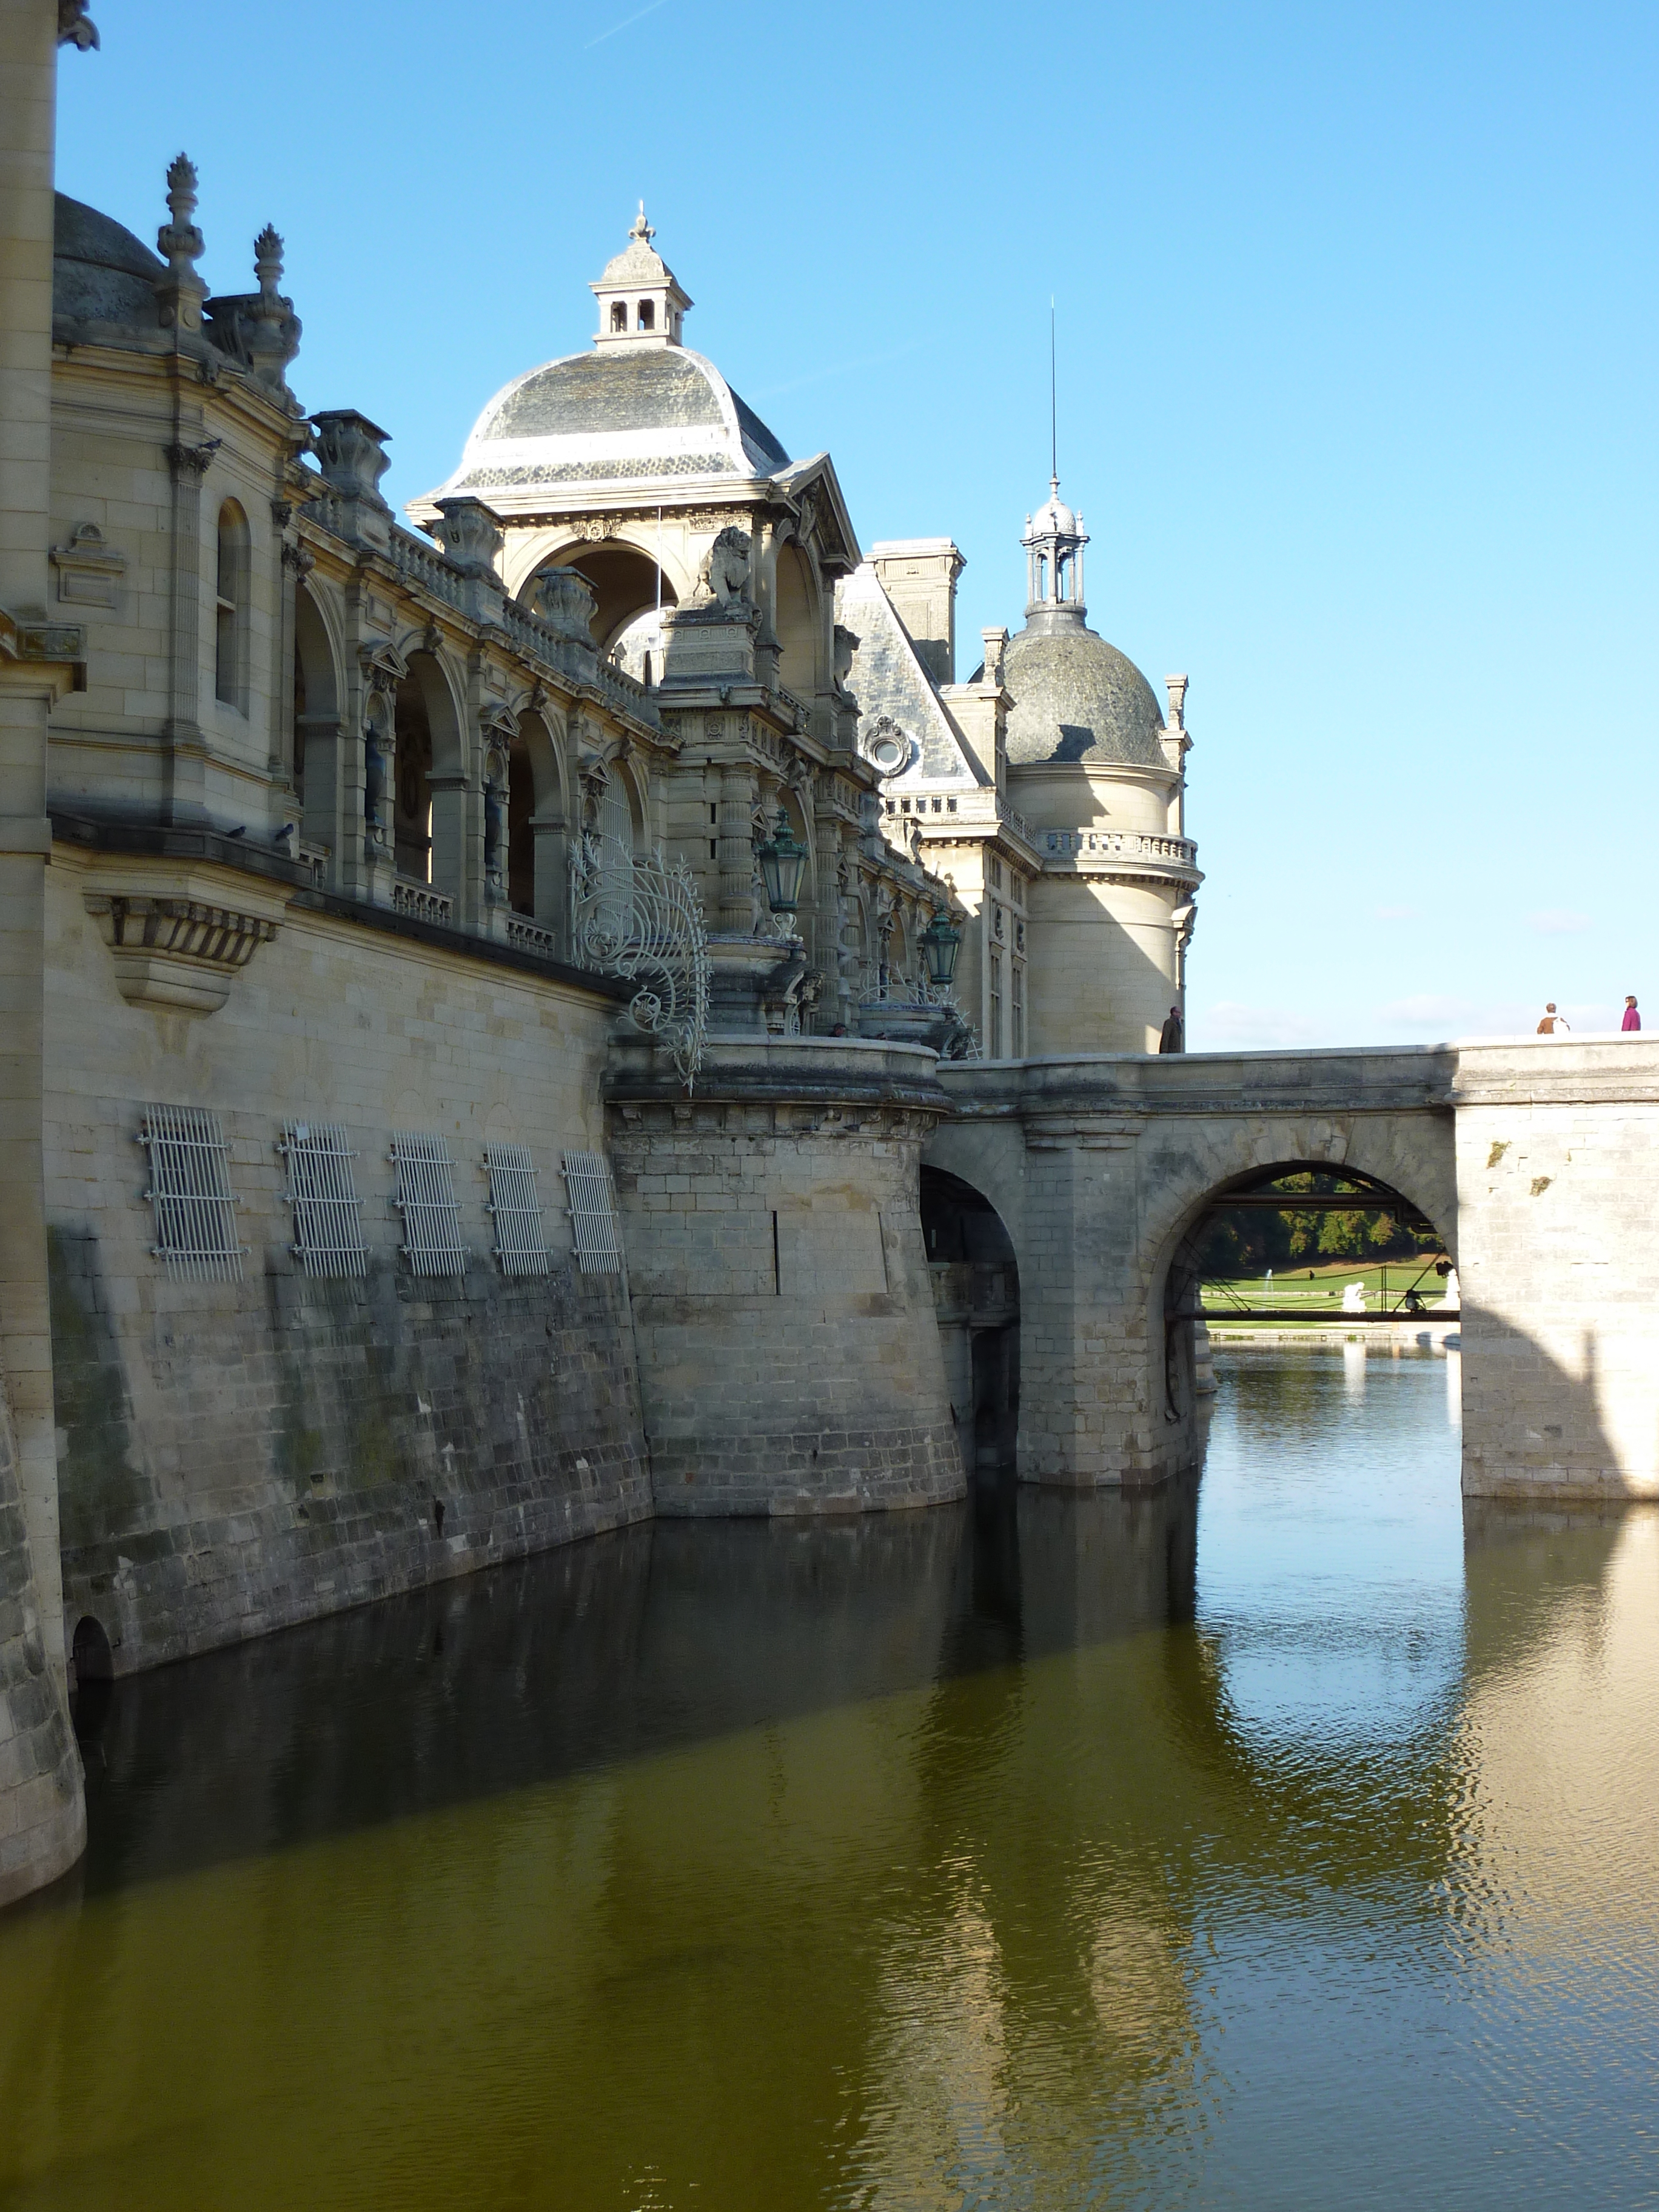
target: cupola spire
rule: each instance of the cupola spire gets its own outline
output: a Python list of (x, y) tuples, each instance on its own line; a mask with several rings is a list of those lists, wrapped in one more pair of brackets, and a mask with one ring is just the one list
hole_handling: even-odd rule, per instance
[(1050, 474), (1050, 496), (1035, 515), (1028, 515), (1022, 541), (1028, 556), (1027, 623), (1046, 617), (1041, 626), (1048, 629), (1083, 627), (1085, 617), (1083, 550), (1088, 541), (1080, 514), (1075, 514), (1060, 499), (1058, 474)]
[(628, 234), (629, 245), (608, 264), (600, 279), (591, 286), (599, 303), (599, 327), (595, 337), (595, 344), (624, 343), (663, 346), (679, 344), (684, 313), (693, 303), (652, 245), (656, 232), (647, 218), (642, 199)]

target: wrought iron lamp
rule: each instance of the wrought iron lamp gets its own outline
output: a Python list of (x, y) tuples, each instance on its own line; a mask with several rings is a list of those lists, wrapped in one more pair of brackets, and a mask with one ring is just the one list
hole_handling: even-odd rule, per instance
[(800, 887), (808, 855), (805, 845), (794, 838), (785, 808), (780, 805), (774, 836), (757, 848), (757, 857), (770, 910), (775, 915), (795, 915), (799, 905)]
[(930, 983), (939, 991), (948, 990), (952, 981), (961, 943), (961, 933), (946, 920), (944, 909), (936, 908), (929, 927), (921, 933), (918, 942), (922, 951)]

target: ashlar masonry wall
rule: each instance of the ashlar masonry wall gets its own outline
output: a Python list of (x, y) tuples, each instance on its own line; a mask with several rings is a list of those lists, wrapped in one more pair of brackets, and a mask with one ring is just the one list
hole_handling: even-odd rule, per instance
[(1464, 1492), (1477, 1496), (1578, 1498), (1659, 1496), (1659, 1241), (1654, 1201), (1659, 1185), (1659, 1036), (1637, 1035), (1614, 1042), (1547, 1038), (1461, 1049), (1455, 1085), (1460, 1275), (1463, 1310)]
[(662, 1515), (817, 1513), (921, 1505), (961, 1495), (964, 1485), (917, 1202), (921, 1144), (943, 1107), (931, 1051), (851, 1040), (764, 1038), (714, 1042), (688, 1100), (646, 1048), (616, 1048), (606, 1083), (658, 1512)]
[[(125, 1001), (83, 894), (103, 879), (86, 854), (60, 844), (50, 868), (47, 1209), (52, 1252), (65, 1620), (98, 1620), (120, 1673), (647, 1516), (650, 1489), (623, 1279), (577, 1272), (566, 1217), (562, 1152), (603, 1148), (598, 1084), (616, 1005), (600, 994), (294, 905), (212, 1015), (173, 1014)], [(185, 1280), (159, 1261), (139, 1125), (152, 1103), (209, 1108), (221, 1117), (246, 1258), (241, 1282)], [(280, 1139), (284, 1119), (345, 1125), (368, 1257), (362, 1279), (313, 1279), (297, 1261)], [(403, 1257), (389, 1146), (394, 1131), (445, 1139), (470, 1262), (459, 1277), (415, 1277)], [(536, 1164), (551, 1272), (507, 1279), (492, 1255), (484, 1145), (523, 1144)]]

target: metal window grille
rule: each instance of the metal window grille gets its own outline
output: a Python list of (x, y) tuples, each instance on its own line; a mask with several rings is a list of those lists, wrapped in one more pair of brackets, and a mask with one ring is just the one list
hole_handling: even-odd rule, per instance
[(434, 1135), (402, 1133), (394, 1135), (391, 1157), (398, 1170), (395, 1203), (403, 1218), (404, 1240), (402, 1249), (416, 1275), (449, 1276), (463, 1274), (471, 1255), (459, 1237), (459, 1218), (452, 1164), (443, 1138)]
[(545, 1275), (550, 1266), (537, 1191), (536, 1171), (527, 1148), (513, 1145), (493, 1145), (484, 1147), (490, 1193), (489, 1206), (495, 1231), (495, 1254), (506, 1276)]
[(278, 1149), (287, 1160), (289, 1202), (294, 1210), (295, 1241), (292, 1249), (309, 1275), (325, 1277), (364, 1277), (368, 1253), (362, 1231), (361, 1211), (351, 1162), (356, 1158), (342, 1126), (288, 1121)]
[(203, 1109), (155, 1105), (147, 1110), (137, 1139), (149, 1152), (150, 1185), (144, 1196), (153, 1204), (155, 1234), (155, 1255), (165, 1260), (169, 1272), (194, 1279), (241, 1280), (243, 1249), (238, 1239), (235, 1217), (238, 1202), (230, 1187), (227, 1148), (218, 1115)]
[(582, 1273), (621, 1273), (622, 1259), (617, 1217), (608, 1164), (601, 1154), (567, 1151), (563, 1155), (563, 1172), (568, 1192), (573, 1237), (579, 1267)]

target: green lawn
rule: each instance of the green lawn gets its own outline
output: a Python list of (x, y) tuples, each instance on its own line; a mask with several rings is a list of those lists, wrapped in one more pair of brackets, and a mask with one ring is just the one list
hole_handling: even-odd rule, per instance
[(1431, 1307), (1445, 1294), (1446, 1281), (1420, 1260), (1368, 1263), (1325, 1261), (1275, 1271), (1270, 1280), (1260, 1275), (1206, 1282), (1202, 1294), (1205, 1310), (1221, 1317), (1238, 1302), (1250, 1308), (1305, 1309), (1311, 1319), (1340, 1314), (1343, 1292), (1349, 1284), (1358, 1282), (1364, 1287), (1368, 1311), (1396, 1305), (1407, 1288), (1414, 1285), (1425, 1307)]

